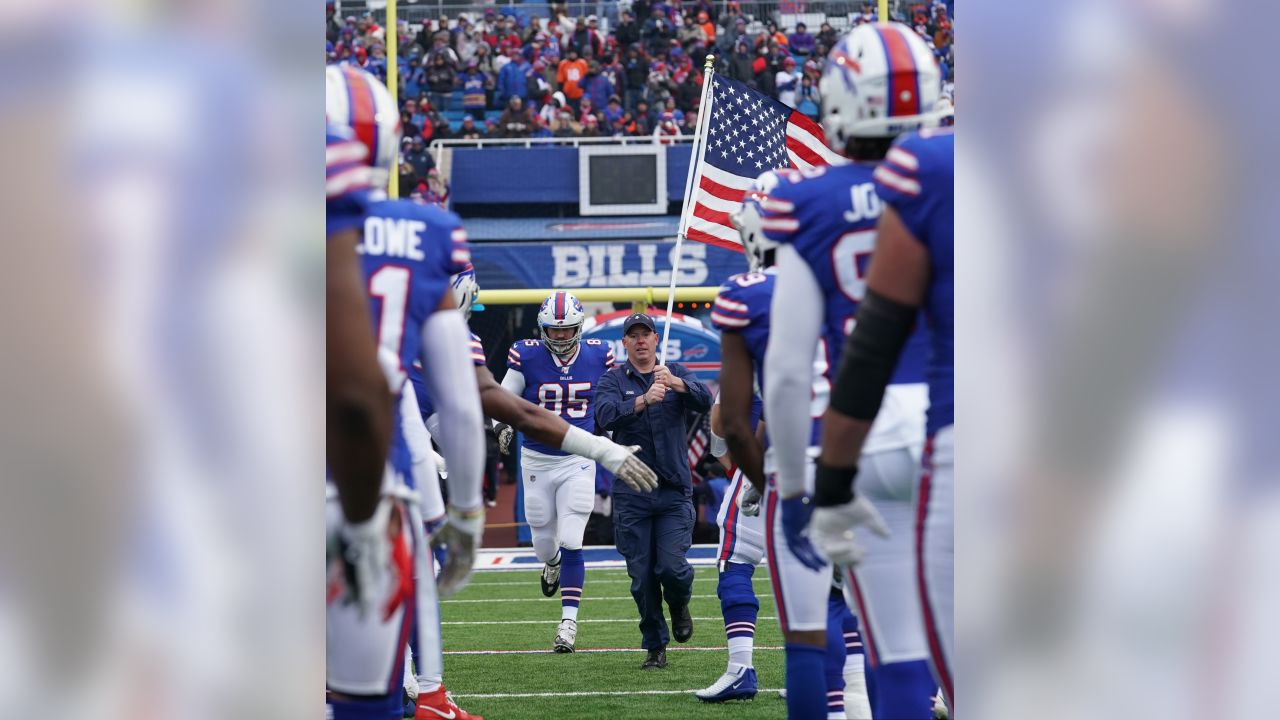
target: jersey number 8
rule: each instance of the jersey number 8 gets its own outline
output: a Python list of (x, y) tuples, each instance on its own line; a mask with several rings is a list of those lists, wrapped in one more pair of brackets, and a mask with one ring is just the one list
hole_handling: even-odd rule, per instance
[(571, 382), (566, 385), (555, 383), (544, 383), (539, 385), (537, 393), (539, 403), (546, 409), (558, 415), (577, 419), (586, 417), (589, 399), (583, 395), (592, 390), (592, 382)]

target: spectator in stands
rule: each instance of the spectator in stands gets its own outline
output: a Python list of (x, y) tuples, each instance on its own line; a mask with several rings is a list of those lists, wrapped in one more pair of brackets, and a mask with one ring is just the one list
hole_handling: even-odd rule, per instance
[(581, 132), (582, 137), (599, 137), (601, 134), (599, 130), (599, 121), (595, 115), (590, 115), (585, 118)]
[(816, 40), (829, 49), (834, 47), (838, 39), (838, 35), (829, 22), (823, 22), (820, 27)]
[(425, 84), (425, 71), (420, 65), (420, 61), (417, 54), (410, 54), (407, 63), (407, 68), (401, 68), (401, 80), (403, 83), (403, 91), (410, 97), (416, 97), (423, 91)]
[(457, 54), (454, 51), (448, 44), (450, 36), (446, 33), (438, 33), (434, 36), (432, 48), (428, 54), (426, 66), (430, 68), (436, 65), (436, 58), (443, 57), (445, 63), (448, 67), (456, 72), (459, 63)]
[(696, 111), (685, 114), (684, 120), (681, 126), (683, 132), (688, 135), (692, 135), (696, 132), (697, 122), (698, 120)]
[(335, 7), (333, 2), (326, 3), (326, 40), (331, 43), (336, 43), (340, 35), (341, 27), (337, 19)]
[(637, 104), (634, 114), (634, 120), (636, 125), (634, 134), (639, 135), (648, 135), (652, 134), (655, 124), (655, 116), (651, 110), (649, 105), (645, 100), (641, 99)]
[(449, 65), (447, 56), (443, 53), (437, 53), (432, 56), (432, 61), (426, 72), (425, 77), (427, 87), (432, 106), (436, 108), (448, 108), (449, 100), (455, 86), (457, 78), (456, 71)]
[(620, 20), (613, 33), (621, 47), (628, 48), (641, 40), (640, 27), (633, 14), (630, 10), (622, 10)]
[(404, 161), (411, 165), (417, 174), (422, 175), (435, 167), (434, 159), (427, 150), (421, 135), (415, 135), (410, 138), (406, 138), (410, 146), (404, 152)]
[(550, 95), (554, 89), (552, 82), (554, 78), (549, 74), (547, 66), (541, 58), (532, 64), (532, 70), (527, 77), (527, 92), (526, 97), (531, 100)]
[(776, 93), (777, 99), (785, 105), (791, 108), (796, 108), (796, 92), (799, 86), (801, 74), (796, 68), (796, 61), (788, 55), (782, 58), (782, 69), (775, 74)]
[(788, 41), (789, 48), (791, 52), (804, 58), (811, 56), (814, 52), (816, 47), (816, 38), (808, 33), (806, 24), (802, 22), (797, 22), (795, 31), (789, 36)]
[(480, 43), (477, 47), (475, 59), (477, 60), (479, 70), (492, 78), (496, 78), (499, 70), (493, 64), (493, 59), (491, 50), (487, 43)]
[(535, 116), (545, 127), (552, 128), (558, 117), (561, 110), (567, 108), (567, 100), (562, 92), (549, 93), (542, 101), (541, 105)]
[(577, 49), (570, 46), (567, 51), (565, 60), (561, 61), (557, 69), (556, 79), (570, 106), (577, 108), (584, 93), (581, 84), (587, 73), (588, 67), (586, 62), (578, 57)]
[(610, 96), (614, 94), (615, 89), (609, 79), (602, 74), (600, 62), (594, 60), (589, 63), (587, 74), (582, 83), (584, 94), (584, 101), (590, 100), (594, 110), (598, 111), (606, 105)]
[(731, 48), (736, 41), (737, 37), (736, 29), (740, 20), (745, 35), (746, 20), (742, 13), (740, 5), (736, 0), (731, 0), (727, 4), (725, 12), (719, 16), (718, 25), (724, 29), (725, 43), (722, 47)]
[(676, 87), (670, 76), (666, 64), (662, 62), (655, 62), (650, 72), (646, 85), (646, 92), (645, 96), (651, 105), (655, 105), (661, 102), (664, 96), (672, 93)]
[(449, 193), (449, 186), (440, 176), (438, 169), (432, 168), (426, 175), (425, 182), (426, 186), (424, 194), (424, 201), (430, 204), (435, 204), (443, 208), (447, 208)]
[(695, 19), (692, 15), (686, 14), (683, 19), (683, 23), (677, 35), (680, 45), (686, 53), (691, 52), (695, 44), (702, 43), (705, 39), (705, 35), (702, 28), (695, 23)]
[(800, 86), (796, 94), (796, 109), (805, 115), (815, 120), (819, 119), (821, 104), (821, 98), (816, 84), (810, 75), (804, 74), (801, 78)]
[(534, 116), (532, 130), (529, 137), (536, 138), (548, 138), (553, 137), (552, 132), (548, 124), (542, 121), (540, 117)]
[(498, 73), (495, 88), (495, 102), (501, 107), (508, 106), (511, 98), (518, 97), (522, 100), (528, 99), (529, 85), (529, 77), (534, 70), (521, 53), (515, 53), (513, 59), (504, 66)]
[(662, 111), (665, 114), (672, 114), (677, 124), (683, 124), (685, 113), (676, 106), (676, 102), (674, 97), (667, 97), (664, 101)]
[(643, 96), (649, 73), (649, 63), (642, 55), (642, 49), (636, 44), (628, 45), (626, 58), (623, 63), (624, 83), (624, 109), (634, 111), (637, 103)]
[(710, 18), (709, 10), (699, 10), (697, 13), (697, 25), (703, 34), (702, 44), (708, 48), (712, 47), (716, 41), (716, 27)]
[(399, 187), (406, 189), (415, 187), (420, 181), (420, 177), (414, 166), (408, 162), (402, 157), (399, 164)]
[(500, 137), (509, 138), (515, 138), (528, 137), (533, 126), (533, 119), (529, 111), (525, 106), (523, 97), (517, 96), (511, 96), (505, 109), (498, 121), (498, 132)]
[(583, 58), (598, 59), (603, 54), (604, 42), (598, 31), (598, 22), (596, 17), (593, 15), (588, 18), (579, 17), (570, 39), (570, 44)]
[(403, 136), (406, 138), (420, 134), (423, 126), (422, 124), (413, 120), (414, 115), (406, 109), (401, 111), (401, 121)]
[(685, 76), (684, 81), (677, 88), (675, 96), (677, 107), (689, 113), (696, 112), (697, 105), (700, 100), (701, 92), (702, 78), (700, 74), (695, 72), (690, 72)]
[(609, 98), (607, 104), (602, 113), (604, 120), (604, 127), (611, 131), (618, 128), (619, 124), (625, 113), (622, 106), (621, 98), (615, 94)]
[(484, 41), (476, 34), (474, 26), (464, 17), (459, 18), (459, 25), (453, 36), (453, 46), (461, 64), (465, 67), (475, 58), (478, 47)]
[(761, 45), (757, 51), (757, 55), (752, 64), (752, 68), (755, 75), (755, 86), (761, 92), (772, 97), (776, 97), (776, 76), (781, 67), (779, 54), (768, 45)]
[(522, 38), (526, 47), (536, 40), (540, 42), (544, 39), (545, 31), (541, 24), (541, 18), (535, 16), (531, 18), (528, 26), (522, 34)]
[(463, 92), (463, 107), (468, 114), (478, 119), (483, 119), (486, 108), (486, 85), (490, 84), (490, 79), (483, 73), (479, 71), (477, 59), (473, 58), (468, 62), (466, 70), (458, 77), (458, 82)]
[(655, 142), (662, 144), (670, 144), (677, 138), (682, 136), (682, 132), (673, 114), (669, 112), (664, 112), (661, 116), (659, 124), (654, 130), (652, 135)]
[(579, 135), (583, 127), (574, 120), (568, 107), (559, 110), (556, 119), (551, 125), (553, 137), (575, 137)]
[(646, 49), (650, 55), (656, 55), (661, 50), (668, 48), (671, 40), (674, 36), (675, 30), (670, 21), (665, 15), (661, 6), (655, 6), (652, 10), (650, 17), (646, 20), (641, 32)]
[(472, 140), (483, 139), (485, 136), (483, 126), (477, 124), (477, 120), (468, 114), (463, 119), (459, 128), (452, 136), (457, 139)]
[(756, 87), (755, 72), (753, 65), (753, 59), (749, 53), (749, 44), (745, 37), (738, 40), (734, 47), (733, 51), (724, 62), (725, 66), (722, 72), (729, 78), (753, 87)]

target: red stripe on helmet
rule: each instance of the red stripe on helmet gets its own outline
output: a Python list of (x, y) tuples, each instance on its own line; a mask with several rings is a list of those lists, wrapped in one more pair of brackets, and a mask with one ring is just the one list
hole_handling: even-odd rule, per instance
[(891, 116), (907, 116), (920, 114), (920, 94), (919, 81), (916, 64), (910, 46), (902, 28), (891, 26), (877, 26), (877, 31), (885, 47), (888, 72), (890, 97), (889, 104)]
[(556, 293), (555, 298), (555, 308), (554, 315), (556, 320), (564, 320), (566, 313), (566, 303), (565, 292), (561, 291)]
[(376, 118), (376, 108), (373, 89), (364, 75), (352, 68), (344, 67), (343, 71), (348, 89), (349, 110), (350, 114), (349, 123), (357, 138), (369, 151), (368, 162), (376, 166), (378, 153), (378, 135)]

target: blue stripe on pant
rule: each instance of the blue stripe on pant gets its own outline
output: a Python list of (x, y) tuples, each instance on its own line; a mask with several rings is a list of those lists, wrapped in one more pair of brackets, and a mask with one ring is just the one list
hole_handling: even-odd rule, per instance
[(639, 627), (642, 634), (642, 649), (652, 649), (667, 645), (669, 641), (668, 627), (662, 605), (664, 597), (668, 605), (678, 606), (687, 604), (691, 598), (694, 571), (685, 558), (692, 541), (695, 513), (692, 501), (683, 489), (663, 486), (651, 493), (615, 492), (613, 506), (615, 541), (618, 550), (626, 559), (628, 573), (632, 580), (631, 591), (640, 615)]

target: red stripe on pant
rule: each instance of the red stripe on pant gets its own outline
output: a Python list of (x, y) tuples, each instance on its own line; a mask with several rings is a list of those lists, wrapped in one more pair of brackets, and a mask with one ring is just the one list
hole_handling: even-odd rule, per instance
[(723, 530), (723, 534), (719, 559), (722, 563), (729, 560), (734, 546), (734, 533), (732, 528), (736, 526), (736, 522), (738, 515), (738, 499), (741, 489), (742, 478), (735, 484), (734, 491), (730, 499), (730, 507), (726, 514)]
[(954, 698), (951, 674), (942, 647), (929, 597), (926, 575), (925, 554), (925, 532), (931, 489), (933, 438), (929, 437), (924, 452), (923, 469), (917, 501), (915, 531), (915, 556), (918, 593), (921, 605), (925, 632), (929, 647), (930, 660), (935, 676), (943, 690), (947, 704), (954, 711)]
[(775, 488), (768, 488), (769, 497), (766, 514), (766, 550), (769, 567), (771, 583), (775, 598), (781, 628), (784, 633), (788, 630), (787, 612), (780, 582), (780, 570), (776, 555), (774, 537), (774, 523), (778, 498), (778, 494)]
[(871, 668), (878, 668), (878, 653), (868, 619), (867, 607), (859, 584), (854, 573), (851, 569), (845, 568), (846, 580), (854, 596), (857, 606), (857, 613), (860, 619), (859, 628), (864, 639), (863, 649)]

